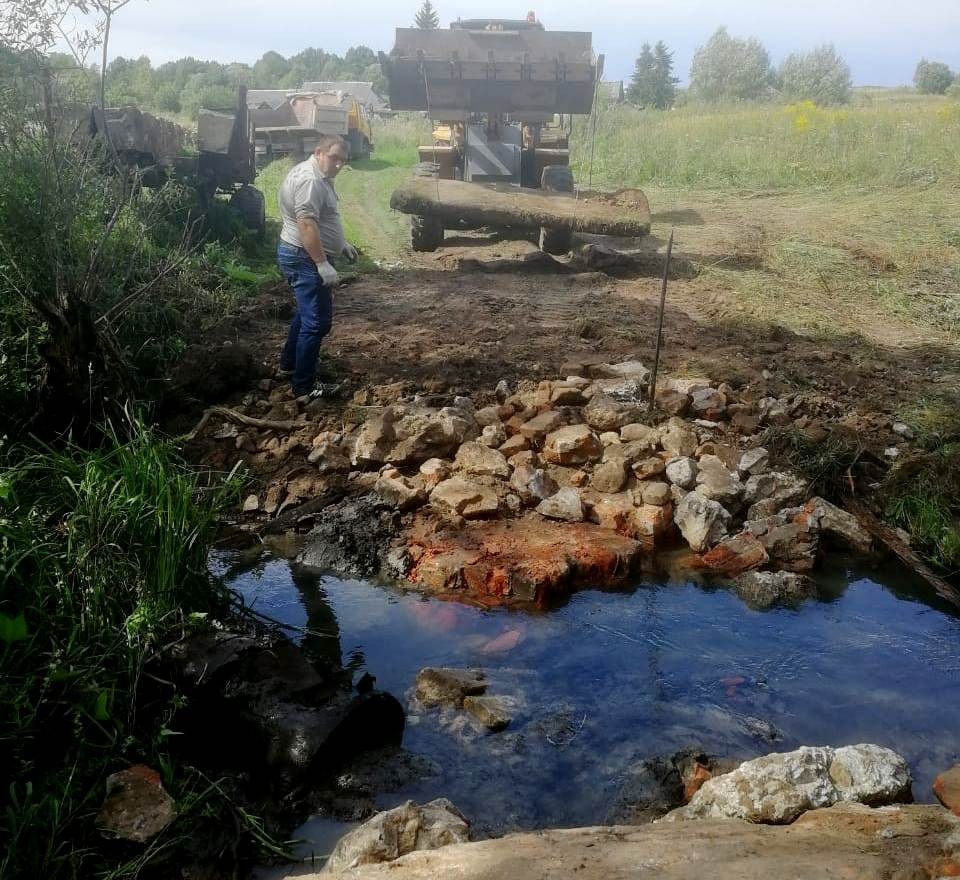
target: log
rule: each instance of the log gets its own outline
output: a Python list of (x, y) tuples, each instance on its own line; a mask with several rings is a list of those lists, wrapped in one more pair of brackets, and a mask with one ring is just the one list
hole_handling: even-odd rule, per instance
[(578, 199), (568, 194), (451, 180), (440, 180), (428, 178), (411, 178), (393, 192), (390, 207), (403, 213), (436, 218), (452, 228), (463, 221), (494, 227), (562, 228), (574, 231), (626, 237), (639, 237), (649, 234), (651, 221), (649, 208), (643, 200), (627, 206), (614, 204), (594, 196)]

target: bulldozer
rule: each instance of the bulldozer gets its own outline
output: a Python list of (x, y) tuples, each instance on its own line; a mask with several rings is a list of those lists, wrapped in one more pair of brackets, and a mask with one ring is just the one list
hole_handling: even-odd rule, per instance
[[(458, 20), (445, 29), (398, 28), (390, 55), (380, 54), (380, 62), (388, 83), (392, 111), (425, 111), (434, 122), (433, 143), (419, 146), (413, 181), (395, 192), (390, 205), (411, 215), (411, 244), (414, 251), (434, 251), (443, 244), (445, 228), (463, 228), (471, 223), (471, 214), (510, 228), (529, 228), (533, 220), (540, 220), (540, 248), (556, 256), (570, 251), (574, 231), (610, 231), (603, 222), (603, 209), (593, 204), (589, 212), (570, 205), (575, 192), (569, 145), (573, 115), (591, 114), (604, 58), (594, 56), (590, 32), (548, 31), (532, 12), (523, 20), (489, 19)], [(649, 214), (636, 220), (624, 234), (642, 235), (649, 231)], [(474, 213), (473, 204), (481, 194), (470, 187), (483, 186), (482, 209)], [(541, 199), (515, 198), (539, 190)], [(590, 218), (600, 214), (599, 228)]]

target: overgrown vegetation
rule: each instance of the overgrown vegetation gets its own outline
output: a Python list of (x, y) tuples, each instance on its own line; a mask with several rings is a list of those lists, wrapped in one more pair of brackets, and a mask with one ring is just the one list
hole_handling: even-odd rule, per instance
[[(171, 442), (160, 440), (136, 419), (119, 428), (101, 449), (91, 451), (75, 447), (5, 450), (0, 467), (0, 657), (0, 769), (4, 780), (0, 835), (7, 844), (0, 871), (3, 877), (44, 878), (107, 876), (116, 857), (100, 852), (92, 821), (102, 799), (104, 775), (129, 763), (145, 761), (162, 770), (165, 784), (199, 809), (195, 796), (201, 778), (176, 766), (168, 748), (175, 731), (167, 727), (180, 699), (174, 689), (150, 676), (150, 663), (167, 646), (227, 607), (227, 595), (207, 574), (206, 557), (220, 511), (239, 491), (235, 479), (209, 485), (180, 461)], [(159, 857), (170, 838), (185, 832), (198, 813), (191, 809), (151, 850)]]

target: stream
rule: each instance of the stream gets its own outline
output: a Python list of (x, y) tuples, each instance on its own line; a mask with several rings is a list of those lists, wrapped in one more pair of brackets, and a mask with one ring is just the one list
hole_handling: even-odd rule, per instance
[[(402, 747), (426, 759), (432, 773), (377, 798), (379, 808), (447, 796), (471, 822), (474, 838), (536, 828), (593, 825), (615, 820), (618, 797), (632, 764), (692, 746), (716, 755), (746, 759), (803, 745), (881, 744), (904, 754), (914, 775), (914, 799), (930, 803), (932, 779), (960, 757), (960, 617), (932, 596), (909, 574), (891, 564), (869, 569), (860, 561), (837, 559), (815, 575), (823, 598), (792, 608), (752, 611), (732, 591), (662, 578), (619, 592), (579, 591), (560, 607), (539, 612), (473, 606), (353, 580), (304, 573), (286, 559), (264, 555), (250, 567), (234, 552), (214, 555), (210, 565), (260, 613), (311, 632), (296, 638), (313, 657), (336, 657), (358, 678), (366, 671), (410, 709)], [(417, 671), (426, 666), (482, 667), (488, 675), (489, 695), (505, 698), (514, 721), (502, 733), (484, 734), (461, 711), (416, 710), (409, 704)], [(299, 857), (323, 856), (352, 825), (316, 816), (297, 830)]]

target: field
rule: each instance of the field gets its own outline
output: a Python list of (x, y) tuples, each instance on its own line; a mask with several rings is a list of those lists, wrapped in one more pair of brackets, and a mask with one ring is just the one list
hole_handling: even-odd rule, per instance
[[(356, 383), (403, 383), (413, 391), (439, 379), (464, 393), (506, 378), (515, 381), (561, 375), (564, 364), (585, 357), (652, 357), (663, 255), (671, 229), (676, 237), (665, 327), (664, 366), (674, 372), (757, 384), (777, 396), (795, 394), (821, 399), (827, 420), (853, 431), (881, 457), (893, 421), (902, 420), (933, 446), (957, 433), (960, 324), (960, 103), (901, 91), (862, 90), (845, 110), (769, 105), (648, 111), (609, 106), (597, 114), (592, 170), (590, 123), (582, 120), (574, 130), (572, 166), (583, 189), (644, 188), (653, 210), (652, 234), (641, 242), (621, 240), (612, 243), (639, 258), (637, 269), (604, 274), (522, 261), (536, 251), (534, 240), (488, 232), (451, 233), (437, 253), (415, 254), (408, 247), (408, 218), (389, 211), (389, 194), (415, 162), (415, 146), (430, 137), (426, 121), (415, 116), (382, 122), (375, 132), (376, 158), (344, 170), (336, 183), (349, 236), (364, 249), (368, 267), (383, 268), (341, 292), (329, 350)], [(916, 489), (925, 478), (899, 490), (889, 509), (892, 520), (911, 528), (948, 571), (960, 564), (960, 553), (936, 548), (954, 532), (955, 503)], [(274, 189), (282, 168), (267, 168), (263, 176)], [(954, 466), (938, 459), (937, 473), (951, 472)]]

